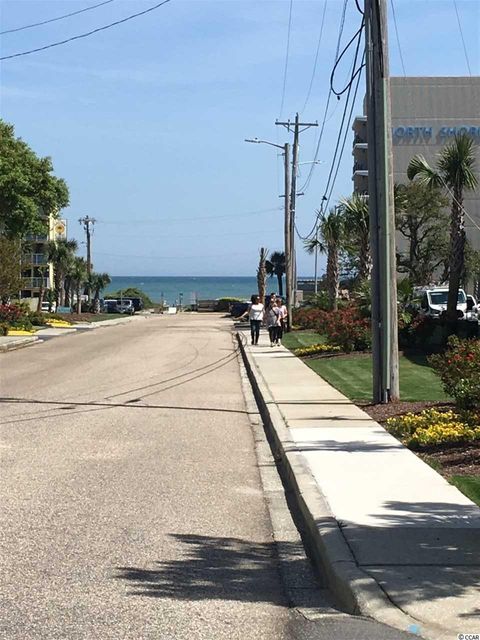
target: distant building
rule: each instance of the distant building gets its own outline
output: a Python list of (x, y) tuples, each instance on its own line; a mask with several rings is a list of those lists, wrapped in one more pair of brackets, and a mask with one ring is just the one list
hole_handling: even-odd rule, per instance
[[(478, 150), (476, 170), (480, 179), (480, 77), (391, 77), (391, 86), (393, 158), (394, 179), (395, 183), (408, 183), (407, 170), (410, 159), (417, 154), (423, 155), (430, 164), (434, 164), (437, 156), (446, 143), (452, 140), (455, 134), (465, 133), (473, 138)], [(356, 118), (353, 124), (354, 135), (353, 148), (353, 182), (354, 192), (368, 194), (368, 167), (367, 114)], [(480, 189), (475, 192), (465, 192), (464, 207), (468, 214), (465, 221), (467, 238), (476, 250), (480, 249)]]
[(53, 288), (54, 278), (53, 264), (47, 260), (47, 251), (49, 241), (58, 240), (66, 237), (67, 225), (66, 220), (55, 219), (52, 215), (48, 217), (48, 230), (42, 234), (28, 234), (25, 238), (25, 244), (29, 248), (22, 256), (22, 282), (21, 299), (27, 299), (38, 298), (42, 284), (43, 278), (43, 289)]

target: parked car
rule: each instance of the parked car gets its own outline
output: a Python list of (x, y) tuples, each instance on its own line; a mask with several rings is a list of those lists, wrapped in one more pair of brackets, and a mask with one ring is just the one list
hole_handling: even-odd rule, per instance
[(117, 313), (134, 315), (133, 314), (135, 313), (135, 309), (131, 299), (124, 299), (120, 300), (117, 300), (116, 307), (116, 309)]
[(136, 312), (143, 310), (144, 306), (143, 301), (141, 298), (135, 297), (133, 298), (123, 298), (123, 300), (131, 300), (132, 303), (135, 311)]
[[(420, 302), (420, 311), (423, 315), (427, 315), (433, 317), (438, 317), (447, 310), (448, 292), (448, 287), (426, 287), (416, 291), (417, 295), (421, 293)], [(467, 297), (465, 292), (463, 289), (459, 289), (457, 303), (457, 313), (459, 318), (464, 318), (467, 310)]]
[(104, 313), (117, 313), (117, 300), (115, 299), (105, 299), (102, 304), (101, 307)]

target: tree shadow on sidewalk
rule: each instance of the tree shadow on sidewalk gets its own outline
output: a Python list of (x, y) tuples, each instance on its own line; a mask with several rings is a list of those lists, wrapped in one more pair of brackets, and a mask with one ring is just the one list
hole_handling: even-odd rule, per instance
[[(276, 562), (275, 542), (256, 542), (230, 537), (214, 537), (190, 534), (174, 534), (170, 537), (182, 545), (180, 558), (156, 562), (153, 569), (138, 567), (117, 567), (118, 574), (114, 577), (129, 582), (131, 587), (129, 595), (186, 600), (206, 600), (215, 599), (254, 602), (262, 601), (280, 605), (286, 605), (282, 590), (278, 586), (280, 578)], [(292, 543), (292, 554), (298, 548)]]

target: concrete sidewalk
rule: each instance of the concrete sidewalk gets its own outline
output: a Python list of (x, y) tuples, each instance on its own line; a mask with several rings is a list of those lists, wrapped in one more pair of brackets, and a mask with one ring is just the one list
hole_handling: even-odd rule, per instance
[(330, 587), (346, 608), (431, 639), (452, 638), (461, 633), (480, 633), (480, 509), (345, 397), (284, 348), (270, 348), (267, 337), (262, 334), (258, 347), (249, 346), (248, 332), (240, 332), (247, 368), (267, 425), (303, 518), (307, 542)]

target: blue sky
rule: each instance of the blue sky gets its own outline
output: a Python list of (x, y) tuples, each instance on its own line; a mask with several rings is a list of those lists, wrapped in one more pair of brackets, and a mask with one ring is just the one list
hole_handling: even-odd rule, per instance
[[(1, 114), (39, 154), (52, 156), (56, 174), (66, 179), (71, 192), (71, 206), (62, 213), (69, 220), (69, 236), (83, 241), (78, 217), (88, 214), (98, 219), (93, 240), (94, 268), (115, 275), (249, 275), (255, 272), (259, 247), (283, 249), (282, 161), (272, 147), (244, 143), (244, 138), (257, 137), (283, 144), (289, 135), (274, 124), (275, 118), (288, 118), (303, 107), (312, 75), (324, 1), (294, 0), (284, 109), (280, 114), (290, 1), (204, 0), (173, 0), (159, 10), (89, 38), (40, 53), (3, 62), (1, 73)], [(469, 75), (452, 0), (394, 0), (400, 40), (407, 75)], [(105, 6), (53, 24), (2, 36), (2, 56), (36, 47), (93, 29), (156, 4), (155, 0), (117, 0)], [(301, 118), (322, 121), (343, 1), (328, 0), (325, 25), (311, 95)], [(333, 100), (319, 155), (324, 164), (316, 166), (308, 191), (298, 201), (297, 218), (301, 234), (311, 227), (326, 181), (344, 103)], [(93, 0), (5, 0), (0, 4), (2, 29), (12, 28), (74, 11), (97, 3)], [(480, 3), (476, 0), (457, 0), (471, 71), (480, 74)], [(337, 197), (351, 193), (351, 140), (349, 136), (333, 195)], [(348, 4), (342, 43), (346, 43), (359, 25), (359, 15), (352, 0)], [(403, 75), (394, 28), (390, 23), (391, 75)], [(313, 158), (316, 131), (312, 129), (302, 134), (300, 162)], [(313, 259), (298, 248), (298, 274), (307, 275), (313, 273)], [(338, 75), (340, 84), (348, 73), (349, 54)], [(310, 166), (301, 166), (300, 186)], [(362, 83), (356, 111), (361, 113)]]

